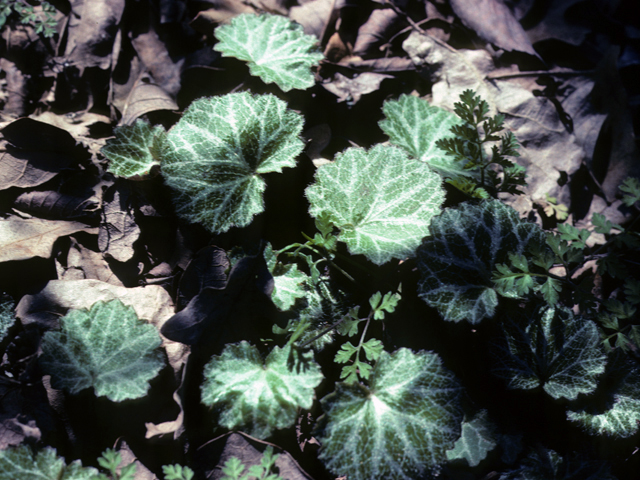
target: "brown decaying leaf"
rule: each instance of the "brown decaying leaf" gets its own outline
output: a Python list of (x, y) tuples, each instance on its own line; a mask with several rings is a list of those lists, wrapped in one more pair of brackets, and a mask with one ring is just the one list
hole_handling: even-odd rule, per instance
[(526, 33), (507, 6), (500, 0), (450, 0), (450, 5), (463, 24), (477, 33), (480, 38), (501, 48), (508, 51), (518, 51), (537, 56), (535, 51)]
[(230, 265), (229, 260), (224, 249), (210, 245), (198, 251), (185, 270), (182, 276), (178, 287), (177, 308), (180, 310), (185, 307), (192, 299), (206, 287), (211, 287), (217, 289), (223, 289), (227, 282), (227, 271)]
[(95, 197), (89, 198), (80, 197), (66, 194), (55, 191), (31, 191), (20, 194), (15, 201), (13, 207), (18, 210), (40, 218), (69, 220), (74, 219), (85, 218), (91, 215), (98, 207), (99, 199)]
[(26, 219), (14, 217), (0, 219), (0, 262), (26, 260), (35, 257), (50, 258), (54, 242), (60, 237), (72, 234), (79, 231), (96, 234), (98, 229), (90, 227), (83, 223), (71, 221), (64, 221), (46, 220), (35, 218)]
[(169, 93), (156, 84), (150, 82), (147, 76), (143, 75), (135, 84), (131, 90), (123, 107), (121, 124), (126, 125), (130, 125), (134, 123), (136, 119), (152, 111), (165, 110), (170, 110), (174, 111), (180, 109)]
[(181, 83), (180, 75), (181, 71), (180, 66), (184, 60), (174, 62), (169, 53), (165, 44), (154, 30), (150, 30), (139, 34), (131, 40), (133, 46), (138, 56), (153, 78), (154, 83), (167, 93), (168, 93), (170, 98), (175, 98), (180, 89)]
[(69, 249), (59, 255), (56, 259), (56, 268), (59, 280), (75, 280), (94, 279), (117, 286), (124, 286), (118, 278), (113, 272), (101, 253), (93, 251), (79, 243), (71, 236)]
[(378, 47), (387, 41), (392, 35), (396, 33), (407, 25), (406, 19), (390, 8), (383, 9), (374, 9), (367, 20), (358, 30), (358, 34), (353, 49), (354, 55), (365, 58), (369, 56), (379, 56), (380, 52)]
[(135, 220), (130, 194), (130, 190), (124, 182), (117, 182), (105, 192), (103, 200), (103, 215), (99, 230), (98, 245), (101, 251), (120, 262), (125, 262), (131, 259), (135, 253), (133, 245), (140, 235), (140, 229)]
[(331, 82), (321, 84), (324, 88), (338, 97), (338, 102), (347, 102), (351, 104), (357, 103), (363, 95), (377, 91), (380, 87), (381, 82), (385, 79), (394, 77), (378, 73), (368, 72), (361, 73), (353, 78), (349, 78), (336, 71)]
[(205, 10), (199, 12), (192, 21), (190, 26), (197, 31), (208, 35), (212, 34), (214, 28), (220, 24), (229, 22), (232, 18), (242, 13), (256, 13), (255, 9), (248, 5), (237, 0), (216, 0), (208, 3), (213, 3), (216, 7)]
[(73, 162), (73, 158), (68, 155), (50, 152), (30, 151), (23, 151), (13, 148), (5, 142), (0, 141), (0, 191), (12, 187), (25, 188), (38, 186), (50, 180), (54, 177), (63, 169), (67, 167)]
[(332, 12), (336, 10), (333, 6), (334, 0), (314, 0), (303, 3), (302, 5), (292, 7), (289, 15), (292, 20), (302, 25), (305, 33), (309, 35), (313, 35), (322, 40), (326, 27), (332, 17)]
[(79, 19), (75, 15), (71, 15), (68, 27), (68, 38), (65, 53), (64, 60), (79, 69), (81, 76), (85, 68), (98, 67), (103, 70), (111, 69), (112, 63), (112, 50), (125, 5), (125, 0), (85, 0), (82, 5)]
[(28, 97), (27, 79), (22, 71), (11, 61), (6, 58), (0, 58), (0, 71), (5, 72), (6, 90), (8, 97), (4, 105), (2, 112), (3, 116), (14, 117), (24, 116), (26, 111), (26, 101)]
[[(557, 39), (575, 46), (581, 45), (591, 30), (589, 27), (576, 23), (567, 20), (566, 11), (575, 4), (584, 3), (584, 0), (554, 0), (547, 3), (546, 13), (542, 19), (530, 27), (526, 29), (527, 35), (531, 42), (535, 44), (537, 42), (549, 39)], [(590, 6), (584, 8), (593, 8), (597, 2), (592, 2)], [(526, 21), (526, 16), (521, 20)]]

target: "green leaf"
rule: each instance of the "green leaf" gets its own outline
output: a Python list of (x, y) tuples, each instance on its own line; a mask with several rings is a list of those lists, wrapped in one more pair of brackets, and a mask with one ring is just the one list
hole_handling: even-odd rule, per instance
[(5, 338), (10, 328), (14, 325), (15, 321), (14, 309), (14, 305), (13, 301), (9, 299), (3, 301), (0, 297), (0, 342)]
[(350, 343), (352, 342), (347, 342), (342, 344), (340, 350), (336, 354), (334, 360), (337, 363), (345, 363), (349, 362), (354, 353), (355, 353), (359, 350), (355, 346)]
[(309, 283), (310, 277), (298, 269), (296, 264), (277, 265), (275, 256), (271, 244), (267, 244), (264, 250), (264, 255), (267, 266), (274, 279), (274, 287), (271, 296), (272, 300), (278, 309), (282, 311), (287, 311), (293, 306), (297, 299), (305, 297), (307, 293), (306, 287)]
[(319, 457), (330, 471), (336, 475), (347, 476), (350, 480), (393, 479), (416, 479), (426, 468), (438, 465), (446, 461), (445, 453), (459, 436), (462, 414), (459, 405), (461, 390), (452, 374), (443, 368), (440, 358), (435, 354), (423, 351), (416, 353), (404, 348), (390, 354), (383, 351), (371, 374), (368, 388), (358, 383), (350, 384), (336, 383), (336, 390), (321, 400), (324, 415), (320, 418), (316, 434), (322, 446)]
[(50, 447), (40, 450), (34, 455), (29, 447), (24, 444), (17, 447), (11, 447), (0, 451), (0, 480), (90, 480), (99, 472), (93, 467), (83, 467), (80, 461), (74, 461), (66, 466), (64, 459), (56, 455), (56, 450)]
[(604, 372), (606, 360), (597, 326), (593, 321), (580, 317), (575, 317), (569, 309), (544, 306), (533, 312), (532, 316), (525, 319), (524, 326), (513, 321), (505, 325), (506, 346), (496, 353), (497, 367), (493, 370), (497, 376), (507, 379), (509, 388), (520, 389), (531, 389), (541, 386), (551, 396), (556, 399), (563, 398), (574, 400), (581, 394), (588, 394), (595, 390), (597, 377)]
[(271, 172), (281, 172), (284, 167), (295, 167), (296, 157), (305, 145), (299, 137), (303, 123), (302, 116), (287, 109), (287, 104), (271, 94), (253, 96), (249, 93), (243, 92), (196, 100), (191, 104), (180, 121), (169, 132), (167, 138), (168, 147), (163, 157), (162, 170), (165, 181), (174, 191), (174, 201), (177, 213), (188, 221), (201, 223), (213, 233), (222, 233), (234, 226), (243, 227), (249, 224), (254, 216), (265, 209), (262, 195), (266, 185), (261, 175)]
[(61, 331), (49, 331), (44, 334), (42, 342), (42, 355), (40, 359), (43, 369), (51, 375), (52, 387), (59, 389), (65, 389), (74, 394), (86, 388), (94, 387), (96, 396), (104, 396), (115, 402), (143, 397), (147, 394), (150, 382), (164, 366), (164, 357), (158, 347), (163, 343), (155, 326), (139, 320), (133, 308), (116, 299), (108, 302), (99, 301), (92, 305), (91, 310), (72, 310), (60, 319)]
[(427, 101), (417, 97), (403, 94), (396, 100), (385, 101), (383, 105), (383, 112), (386, 118), (379, 122), (379, 126), (389, 137), (391, 143), (402, 148), (412, 157), (426, 163), (431, 168), (444, 177), (477, 176), (475, 172), (464, 168), (466, 161), (458, 161), (450, 157), (435, 144), (437, 140), (455, 136), (450, 130), (454, 125), (458, 125), (462, 122), (457, 116), (441, 108), (430, 105)]
[(188, 467), (184, 467), (178, 464), (173, 465), (165, 465), (162, 467), (164, 476), (164, 480), (192, 480), (194, 473), (192, 469)]
[(275, 83), (285, 92), (294, 89), (307, 89), (316, 83), (311, 67), (317, 65), (324, 57), (317, 49), (318, 38), (304, 34), (302, 26), (289, 20), (285, 17), (267, 14), (257, 15), (247, 13), (234, 17), (230, 24), (218, 26), (213, 34), (220, 41), (214, 46), (214, 50), (221, 52), (223, 56), (234, 57), (248, 62), (250, 73), (261, 78), (266, 83)]
[(250, 435), (262, 439), (271, 435), (275, 429), (287, 428), (294, 424), (297, 417), (298, 407), (309, 409), (312, 405), (315, 387), (319, 385), (323, 378), (320, 368), (314, 360), (312, 352), (297, 353), (288, 346), (281, 348), (276, 346), (263, 362), (257, 348), (244, 341), (237, 344), (227, 345), (220, 356), (214, 356), (206, 365), (204, 371), (205, 380), (201, 387), (202, 403), (220, 410), (219, 425), (229, 429), (240, 428)]
[(380, 265), (394, 258), (402, 259), (413, 255), (422, 238), (429, 233), (428, 225), (431, 218), (439, 212), (444, 196), (441, 178), (420, 161), (409, 159), (403, 151), (395, 147), (378, 145), (367, 151), (360, 148), (350, 148), (336, 156), (336, 161), (319, 167), (315, 175), (316, 182), (306, 190), (312, 216), (318, 217), (325, 212), (329, 214), (334, 225), (340, 229), (339, 240), (345, 242), (352, 254), (365, 254), (370, 261)]
[(448, 208), (441, 215), (434, 217), (429, 228), (431, 235), (424, 239), (417, 252), (417, 266), (421, 276), (418, 292), (424, 301), (438, 310), (445, 320), (457, 322), (465, 319), (474, 324), (493, 316), (498, 302), (498, 297), (492, 274), (499, 264), (508, 263), (509, 254), (522, 255), (531, 243), (545, 243), (544, 233), (537, 225), (521, 220), (515, 210), (497, 200), (487, 200), (477, 204), (465, 203), (456, 208)]
[(622, 200), (625, 205), (629, 207), (633, 206), (640, 198), (640, 179), (632, 177), (629, 177), (624, 180), (622, 184), (619, 188), (623, 193), (623, 198)]
[(159, 166), (166, 134), (164, 128), (160, 125), (152, 127), (145, 121), (137, 120), (132, 126), (122, 126), (115, 129), (115, 138), (107, 140), (106, 145), (101, 149), (101, 153), (110, 160), (108, 171), (116, 175), (128, 178), (134, 177), (138, 178), (148, 176), (154, 166)]
[(603, 412), (594, 412), (586, 410), (567, 412), (567, 418), (580, 426), (591, 435), (603, 435), (612, 437), (627, 438), (636, 434), (640, 427), (640, 369), (635, 365), (630, 364), (622, 367), (619, 372), (614, 372), (614, 376), (619, 377), (613, 388), (606, 393), (612, 398), (607, 404), (612, 406)]
[(390, 313), (394, 312), (397, 305), (402, 296), (398, 293), (394, 294), (388, 291), (382, 298), (381, 292), (378, 292), (372, 296), (369, 301), (374, 313), (373, 320), (383, 320), (385, 317), (385, 312)]
[(475, 467), (498, 445), (498, 435), (495, 427), (492, 422), (488, 419), (488, 412), (484, 409), (475, 415), (472, 420), (463, 422), (461, 428), (462, 432), (460, 437), (456, 442), (454, 448), (446, 452), (447, 460), (465, 459), (470, 466)]
[(373, 338), (362, 344), (362, 348), (364, 349), (367, 360), (372, 361), (376, 361), (380, 356), (384, 348), (382, 342), (378, 339)]

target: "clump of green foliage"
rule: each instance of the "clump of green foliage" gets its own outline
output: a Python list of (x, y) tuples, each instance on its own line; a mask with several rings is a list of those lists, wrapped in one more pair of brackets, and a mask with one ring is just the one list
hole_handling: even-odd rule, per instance
[(55, 7), (45, 0), (40, 0), (37, 8), (25, 0), (0, 0), (0, 28), (4, 27), (10, 17), (15, 15), (18, 19), (20, 23), (31, 25), (34, 29), (36, 34), (42, 34), (45, 38), (50, 38), (54, 36), (56, 32)]

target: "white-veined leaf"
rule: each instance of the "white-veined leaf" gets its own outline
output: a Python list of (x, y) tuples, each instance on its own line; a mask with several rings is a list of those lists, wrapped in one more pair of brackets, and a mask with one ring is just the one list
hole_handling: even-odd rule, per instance
[(456, 161), (442, 150), (436, 146), (436, 140), (455, 136), (450, 130), (452, 126), (461, 124), (462, 120), (452, 113), (438, 107), (432, 106), (425, 100), (414, 96), (402, 94), (397, 100), (388, 100), (383, 105), (383, 112), (386, 118), (379, 122), (379, 126), (389, 137), (391, 143), (404, 149), (410, 156), (428, 164), (431, 168), (444, 177), (471, 176), (477, 176), (476, 172), (464, 169), (465, 162)]
[(488, 411), (482, 410), (469, 421), (462, 422), (461, 432), (462, 431), (460, 438), (456, 442), (453, 449), (446, 451), (447, 460), (465, 459), (470, 466), (475, 467), (498, 445), (498, 436), (495, 425), (488, 418)]
[(234, 57), (248, 62), (250, 73), (261, 78), (266, 83), (276, 83), (284, 92), (294, 89), (306, 89), (314, 85), (315, 81), (311, 67), (319, 64), (320, 60), (324, 58), (317, 48), (318, 38), (304, 34), (302, 26), (285, 17), (267, 14), (258, 15), (247, 13), (234, 17), (230, 24), (218, 26), (213, 34), (219, 41), (213, 48), (226, 56)]
[(310, 277), (303, 272), (299, 270), (296, 264), (277, 264), (277, 260), (271, 245), (268, 243), (264, 250), (264, 255), (267, 266), (274, 279), (274, 287), (271, 296), (273, 303), (282, 311), (288, 310), (293, 306), (297, 299), (305, 297), (308, 293), (305, 286), (309, 284)]
[(142, 397), (148, 393), (149, 381), (157, 375), (164, 365), (163, 355), (158, 348), (162, 341), (155, 326), (139, 320), (133, 308), (116, 299), (108, 302), (99, 301), (92, 305), (91, 310), (72, 310), (60, 319), (61, 331), (49, 331), (44, 334), (42, 341), (42, 355), (40, 359), (43, 368), (51, 377), (51, 383), (54, 388), (68, 390), (72, 395), (92, 386), (97, 396), (105, 396), (115, 402)]
[(586, 411), (568, 411), (567, 416), (569, 420), (579, 425), (591, 435), (602, 435), (625, 438), (635, 435), (640, 427), (640, 369), (636, 366), (627, 365), (619, 370), (625, 372), (612, 390), (612, 403), (609, 409), (601, 413), (594, 413)]
[(206, 365), (204, 371), (205, 380), (201, 386), (201, 395), (202, 403), (220, 410), (219, 424), (230, 429), (238, 428), (255, 437), (263, 439), (269, 436), (277, 429), (287, 428), (294, 424), (299, 408), (309, 409), (313, 401), (315, 388), (319, 385), (323, 378), (320, 368), (314, 360), (311, 352), (297, 353), (288, 346), (281, 348), (276, 346), (263, 362), (257, 348), (244, 341), (237, 344), (227, 345), (220, 356), (214, 356)]
[(34, 455), (29, 447), (25, 445), (0, 450), (0, 480), (91, 480), (99, 473), (94, 467), (83, 467), (80, 461), (74, 461), (66, 466), (64, 459), (57, 456), (55, 448), (47, 447), (39, 451)]
[(316, 218), (327, 212), (334, 225), (340, 229), (339, 240), (345, 242), (352, 254), (364, 254), (369, 260), (380, 265), (394, 258), (402, 259), (413, 255), (422, 238), (429, 233), (429, 223), (432, 217), (439, 213), (444, 197), (441, 178), (420, 161), (409, 159), (403, 151), (396, 147), (378, 145), (367, 151), (360, 148), (350, 148), (336, 156), (336, 161), (319, 167), (315, 175), (315, 183), (306, 189), (306, 194), (310, 202), (310, 214)]
[(331, 472), (340, 476), (346, 475), (350, 480), (401, 479), (409, 480), (417, 478), (423, 471), (446, 461), (445, 451), (451, 447), (460, 434), (462, 415), (459, 404), (461, 389), (452, 374), (442, 367), (440, 358), (436, 354), (422, 351), (415, 353), (403, 347), (392, 354), (382, 353), (371, 374), (368, 388), (358, 383), (337, 383), (335, 391), (320, 400), (325, 414), (319, 419), (318, 436), (322, 446), (319, 457)]
[(535, 224), (521, 220), (515, 210), (498, 200), (487, 200), (476, 204), (464, 203), (455, 208), (448, 208), (440, 215), (433, 218), (429, 229), (431, 236), (426, 237), (417, 251), (418, 269), (422, 277), (419, 286), (419, 295), (427, 303), (438, 310), (446, 320), (453, 321), (467, 320), (474, 324), (493, 316), (498, 302), (498, 296), (491, 276), (497, 265), (509, 262), (509, 252), (521, 256), (530, 242), (545, 243), (544, 232)]
[(284, 167), (295, 167), (296, 157), (305, 145), (299, 137), (303, 124), (302, 116), (287, 109), (287, 104), (271, 94), (253, 96), (249, 93), (244, 92), (196, 100), (191, 104), (180, 121), (169, 132), (167, 138), (168, 146), (163, 157), (162, 170), (165, 181), (175, 192), (174, 202), (179, 215), (192, 222), (199, 222), (214, 233), (224, 232), (233, 226), (243, 227), (249, 224), (254, 216), (264, 210), (262, 194), (265, 188), (265, 182), (260, 175), (271, 172), (281, 172)]
[(141, 120), (137, 120), (133, 125), (122, 126), (115, 129), (115, 138), (107, 140), (106, 145), (101, 149), (101, 153), (110, 160), (108, 171), (116, 175), (128, 178), (139, 178), (148, 176), (154, 166), (159, 166), (166, 134), (164, 128), (160, 125), (153, 127)]
[(605, 371), (606, 358), (597, 327), (593, 321), (580, 317), (575, 317), (570, 310), (563, 308), (554, 308), (545, 306), (526, 319), (523, 327), (513, 322), (505, 324), (506, 346), (496, 353), (497, 366), (494, 370), (495, 374), (508, 380), (508, 387), (516, 389), (531, 389), (540, 386), (551, 396), (556, 399), (563, 398), (574, 400), (581, 394), (593, 393), (597, 385), (596, 379)]

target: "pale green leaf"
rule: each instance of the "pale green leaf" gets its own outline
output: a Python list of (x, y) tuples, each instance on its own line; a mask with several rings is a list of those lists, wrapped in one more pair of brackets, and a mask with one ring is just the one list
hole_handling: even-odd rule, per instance
[(41, 364), (45, 372), (51, 375), (51, 383), (54, 388), (68, 390), (72, 395), (92, 386), (97, 396), (105, 396), (115, 402), (142, 397), (147, 394), (150, 382), (164, 366), (164, 356), (158, 348), (162, 342), (156, 327), (139, 319), (131, 306), (125, 306), (119, 299), (107, 302), (98, 301), (88, 310), (72, 310), (60, 319), (61, 330), (47, 332), (43, 335)]
[(191, 104), (180, 121), (169, 131), (167, 138), (168, 146), (163, 157), (162, 170), (165, 181), (174, 191), (174, 201), (178, 215), (192, 222), (201, 223), (213, 233), (225, 232), (233, 226), (243, 227), (249, 224), (254, 216), (264, 210), (263, 194), (266, 184), (261, 175), (271, 172), (281, 172), (284, 167), (295, 167), (296, 156), (302, 151), (304, 144), (299, 137), (303, 123), (302, 116), (287, 109), (287, 104), (271, 94), (253, 96), (249, 93), (243, 92), (196, 100)]
[(625, 438), (635, 435), (640, 427), (640, 370), (636, 365), (624, 367), (622, 377), (615, 385), (612, 390), (612, 401), (609, 408), (603, 412), (575, 411), (566, 412), (569, 420), (579, 425), (591, 435), (601, 435)]
[(294, 89), (306, 89), (314, 85), (315, 79), (311, 67), (319, 64), (323, 57), (316, 47), (318, 41), (316, 37), (304, 34), (302, 26), (284, 17), (270, 14), (256, 15), (247, 13), (236, 16), (229, 25), (222, 25), (215, 29), (214, 35), (219, 41), (213, 48), (226, 56), (234, 57), (248, 62), (250, 73), (261, 78), (266, 83), (276, 83), (284, 92)]
[(456, 115), (441, 108), (430, 105), (426, 100), (414, 96), (402, 94), (397, 100), (388, 100), (383, 105), (383, 112), (386, 118), (379, 122), (379, 126), (389, 137), (391, 143), (402, 148), (412, 157), (424, 162), (435, 171), (444, 177), (475, 176), (475, 172), (464, 168), (466, 161), (457, 161), (452, 157), (448, 155), (436, 145), (436, 140), (455, 137), (450, 130), (454, 125), (463, 123)]
[(439, 213), (444, 197), (441, 178), (420, 161), (409, 159), (403, 151), (396, 147), (378, 145), (367, 151), (360, 148), (350, 148), (336, 156), (336, 161), (319, 167), (315, 175), (316, 182), (306, 189), (306, 194), (310, 202), (310, 214), (315, 217), (328, 213), (334, 225), (340, 229), (339, 240), (345, 242), (352, 254), (364, 254), (371, 261), (380, 265), (394, 258), (401, 259), (412, 256), (423, 237), (429, 234), (429, 223), (432, 217)]
[(184, 467), (178, 464), (173, 465), (165, 465), (162, 467), (164, 476), (164, 480), (192, 480), (194, 473), (192, 469), (188, 467)]
[(50, 447), (46, 447), (34, 454), (28, 446), (22, 445), (0, 451), (0, 480), (90, 480), (99, 472), (93, 467), (82, 467), (81, 461), (75, 461), (66, 466), (64, 459), (56, 455), (56, 450)]
[(238, 428), (255, 437), (263, 439), (271, 435), (274, 430), (287, 428), (294, 424), (297, 416), (298, 408), (309, 409), (313, 403), (314, 390), (324, 378), (311, 352), (300, 353), (291, 350), (290, 346), (274, 348), (263, 363), (257, 348), (244, 341), (237, 344), (227, 345), (221, 355), (213, 357), (206, 365), (204, 371), (205, 380), (201, 387), (201, 398), (204, 405), (214, 407), (220, 411), (219, 424), (228, 429)]
[(531, 389), (541, 386), (551, 396), (556, 399), (563, 398), (574, 400), (581, 394), (593, 393), (597, 385), (597, 379), (605, 370), (606, 359), (597, 326), (593, 321), (580, 317), (575, 317), (571, 311), (565, 308), (554, 308), (545, 306), (533, 312), (521, 325), (514, 321), (505, 324), (506, 346), (496, 353), (497, 366), (494, 370), (495, 374), (508, 380), (508, 388), (521, 389)]
[(516, 211), (498, 200), (487, 200), (476, 204), (464, 203), (455, 208), (448, 208), (441, 215), (434, 217), (429, 228), (431, 235), (425, 239), (417, 251), (418, 267), (421, 277), (419, 288), (420, 297), (431, 306), (437, 309), (446, 320), (453, 321), (467, 320), (474, 324), (493, 316), (498, 302), (496, 287), (492, 279), (492, 273), (498, 265), (508, 263), (510, 254), (522, 255), (531, 243), (545, 243), (544, 233), (537, 225), (520, 219)]
[(106, 145), (101, 149), (101, 153), (109, 159), (108, 171), (116, 175), (127, 178), (148, 176), (154, 166), (159, 166), (162, 153), (163, 143), (167, 137), (164, 128), (160, 125), (153, 127), (141, 120), (137, 120), (133, 125), (115, 128), (115, 138), (107, 140)]
[(454, 448), (446, 452), (447, 460), (465, 459), (470, 466), (475, 467), (498, 445), (498, 435), (495, 427), (492, 422), (488, 419), (488, 411), (482, 410), (469, 421), (464, 421), (461, 428), (462, 432), (460, 437), (456, 442)]
[(337, 476), (347, 476), (350, 480), (397, 479), (411, 480), (419, 477), (422, 471), (447, 461), (445, 453), (460, 435), (461, 410), (459, 405), (461, 389), (452, 374), (443, 368), (440, 358), (435, 354), (423, 351), (416, 353), (403, 348), (391, 354), (383, 351), (371, 374), (368, 388), (358, 383), (337, 383), (335, 391), (320, 400), (325, 414), (319, 420), (317, 435), (322, 446), (319, 457), (330, 471)]
[(307, 288), (304, 288), (310, 283), (310, 277), (303, 272), (299, 270), (296, 264), (277, 264), (276, 257), (270, 244), (265, 247), (264, 254), (265, 259), (268, 268), (273, 277), (274, 283), (274, 287), (271, 296), (272, 300), (278, 309), (282, 311), (287, 311), (293, 306), (297, 299), (307, 296)]

